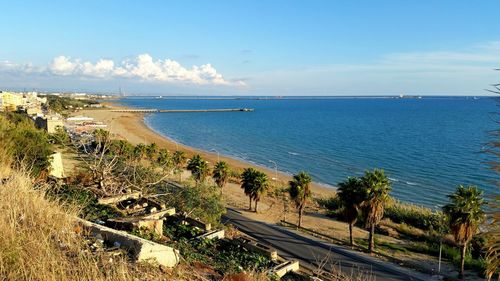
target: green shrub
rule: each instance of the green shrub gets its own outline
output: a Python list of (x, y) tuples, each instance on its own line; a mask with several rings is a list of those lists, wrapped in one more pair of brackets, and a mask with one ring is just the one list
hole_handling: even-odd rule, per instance
[(395, 200), (393, 203), (386, 207), (384, 213), (384, 217), (388, 218), (392, 221), (396, 223), (404, 223), (411, 226), (425, 230), (438, 230), (445, 231), (445, 225), (447, 225), (443, 223), (443, 216), (441, 212), (435, 211), (433, 212), (431, 209), (410, 204), (400, 202)]
[(38, 177), (43, 171), (47, 171), (50, 165), (50, 156), (53, 152), (51, 144), (49, 142), (49, 136), (45, 131), (37, 129), (32, 121), (27, 116), (17, 113), (2, 113), (0, 116), (0, 128), (1, 144), (4, 150), (9, 152), (12, 156), (13, 164), (16, 168), (27, 168), (33, 177)]
[(220, 224), (220, 219), (226, 210), (219, 189), (213, 186), (210, 186), (203, 184), (192, 186), (182, 186), (175, 184), (164, 184), (155, 191), (156, 192), (162, 194), (168, 194), (168, 196), (164, 196), (158, 197), (159, 200), (164, 201), (166, 205), (174, 207), (180, 212), (184, 212), (189, 213), (191, 217), (196, 217), (207, 223), (211, 223), (213, 227)]
[(317, 198), (316, 200), (318, 204), (318, 205), (331, 211), (335, 211), (341, 208), (342, 206), (340, 201), (338, 197), (336, 196), (331, 196), (333, 197), (325, 198)]
[(75, 205), (81, 208), (79, 216), (84, 219), (92, 221), (99, 220), (106, 220), (110, 218), (114, 218), (122, 216), (122, 215), (118, 210), (113, 207), (106, 205), (99, 204), (97, 199), (95, 195), (91, 192), (71, 185), (64, 185), (62, 186), (48, 191), (47, 195), (53, 198), (56, 198), (68, 204)]

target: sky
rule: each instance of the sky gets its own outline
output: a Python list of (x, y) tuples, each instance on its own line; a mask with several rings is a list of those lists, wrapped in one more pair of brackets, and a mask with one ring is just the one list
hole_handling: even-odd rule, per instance
[(0, 1), (0, 90), (77, 91), (115, 93), (121, 88), (124, 93), (142, 95), (386, 95), (484, 95), (491, 84), (500, 82), (500, 56), (500, 27), (498, 16), (500, 0), (468, 1), (464, 0), (352, 1), (305, 1), (281, 0), (259, 1), (202, 1), (114, 1)]

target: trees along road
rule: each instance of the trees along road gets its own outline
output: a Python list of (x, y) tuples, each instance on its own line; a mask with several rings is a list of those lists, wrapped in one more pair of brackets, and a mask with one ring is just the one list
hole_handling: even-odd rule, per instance
[(227, 207), (227, 212), (222, 219), (223, 223), (233, 225), (239, 230), (263, 243), (271, 246), (277, 250), (279, 255), (286, 259), (294, 259), (299, 261), (301, 265), (313, 270), (320, 268), (326, 272), (332, 272), (332, 270), (339, 270), (344, 274), (351, 276), (364, 276), (363, 280), (391, 280), (406, 281), (410, 280), (419, 281), (428, 281), (434, 279), (429, 275), (417, 272), (380, 260), (363, 253), (353, 251), (344, 247), (332, 244), (322, 240), (278, 226), (250, 219), (243, 216), (239, 211)]

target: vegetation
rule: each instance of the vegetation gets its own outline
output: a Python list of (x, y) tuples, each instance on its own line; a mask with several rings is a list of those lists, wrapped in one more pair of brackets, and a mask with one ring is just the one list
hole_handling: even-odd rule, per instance
[(76, 109), (80, 107), (87, 107), (92, 104), (98, 104), (98, 102), (93, 100), (79, 100), (68, 97), (63, 97), (52, 95), (46, 95), (47, 100), (48, 108), (52, 111), (62, 114), (67, 114), (67, 113)]
[(45, 131), (37, 129), (31, 120), (24, 115), (16, 113), (6, 113), (0, 115), (0, 134), (1, 138), (0, 149), (6, 162), (8, 158), (8, 163), (2, 163), (4, 168), (11, 167), (17, 169), (27, 169), (31, 176), (37, 177), (47, 175), (50, 164), (50, 157), (53, 152), (52, 146), (49, 142), (49, 136)]
[(229, 166), (226, 162), (222, 161), (218, 161), (214, 167), (212, 176), (216, 184), (220, 189), (221, 195), (223, 191), (223, 189), (229, 179), (230, 175), (230, 170)]
[(82, 218), (90, 221), (105, 220), (122, 216), (122, 214), (116, 209), (108, 205), (103, 205), (99, 204), (96, 196), (91, 192), (73, 184), (65, 184), (61, 186), (52, 188), (47, 190), (47, 197), (55, 200), (59, 200), (66, 205), (72, 206), (76, 209), (78, 209), (78, 215)]
[(354, 246), (353, 235), (353, 226), (356, 222), (359, 215), (360, 206), (363, 201), (363, 191), (362, 181), (358, 178), (350, 177), (343, 182), (339, 183), (338, 193), (338, 197), (342, 206), (342, 217), (349, 225), (349, 239), (351, 247)]
[(184, 152), (182, 151), (175, 151), (172, 157), (172, 161), (174, 168), (174, 173), (177, 174), (181, 174), (183, 166), (184, 166), (187, 158)]
[(193, 156), (188, 162), (187, 168), (191, 173), (197, 184), (204, 182), (210, 171), (208, 164), (208, 162), (202, 158), (198, 153), (197, 155)]
[(384, 217), (388, 218), (392, 221), (396, 223), (404, 223), (423, 230), (429, 231), (438, 230), (443, 228), (443, 216), (442, 212), (437, 211), (433, 211), (428, 208), (422, 207), (407, 203), (402, 203), (394, 199), (392, 199), (385, 209), (384, 213)]
[(476, 186), (467, 186), (467, 187), (460, 185), (454, 194), (449, 195), (450, 203), (444, 206), (443, 210), (448, 219), (450, 229), (456, 241), (460, 245), (461, 251), (461, 257), (459, 278), (463, 278), (464, 272), (464, 263), (466, 255), (467, 245), (476, 233), (479, 225), (484, 221), (484, 213), (483, 209), (484, 201), (482, 197), (482, 192)]
[[(484, 234), (486, 241), (484, 248), (486, 252), (485, 257), (487, 264), (485, 271), (486, 278), (491, 279), (495, 274), (500, 281), (500, 196), (497, 192), (493, 197), (489, 205), (489, 210), (487, 213), (487, 219), (488, 223), (486, 226), (486, 230)], [(489, 162), (491, 169), (497, 173), (500, 172), (500, 163), (499, 159), (500, 153), (500, 128), (498, 127), (496, 129), (490, 132), (492, 138), (487, 147), (486, 152), (490, 154), (494, 157), (494, 160)], [(494, 90), (487, 90), (496, 94), (500, 94), (500, 84), (493, 84)], [(494, 115), (493, 119), (497, 126), (500, 124), (500, 120), (498, 118), (500, 115), (497, 111)], [(496, 180), (495, 184), (499, 186), (500, 182)], [(500, 100), (497, 96), (497, 106), (499, 106), (498, 102)]]
[(173, 161), (171, 156), (168, 150), (163, 148), (158, 150), (158, 156), (156, 160), (156, 164), (160, 166), (164, 171), (170, 172), (173, 168)]
[(175, 207), (177, 211), (192, 217), (200, 218), (201, 220), (216, 226), (220, 224), (220, 219), (226, 210), (218, 189), (212, 186), (204, 184), (199, 184), (192, 186), (185, 184), (181, 185), (173, 184), (167, 184), (156, 187), (154, 193), (163, 194), (168, 194), (163, 196), (158, 197), (158, 199), (164, 202), (169, 206)]
[(254, 211), (257, 212), (257, 206), (260, 199), (263, 194), (267, 191), (269, 187), (269, 183), (268, 178), (266, 174), (253, 168), (246, 168), (241, 175), (241, 186), (244, 190), (245, 194), (249, 197), (249, 210), (253, 209), (252, 208), (252, 201), (255, 201), (255, 207)]
[(302, 227), (301, 226), (303, 211), (307, 203), (311, 196), (310, 184), (312, 180), (311, 176), (303, 171), (293, 176), (293, 179), (289, 183), (289, 193), (291, 198), (295, 204), (295, 205), (298, 210), (299, 217), (298, 220), (298, 227)]
[(76, 275), (81, 280), (159, 280), (164, 278), (165, 274), (156, 269), (142, 265), (134, 265), (128, 262), (126, 258), (117, 256), (112, 257), (103, 252), (92, 252), (88, 244), (81, 235), (74, 235), (81, 232), (77, 226), (75, 219), (76, 215), (76, 210), (72, 208), (64, 208), (56, 201), (47, 199), (43, 189), (34, 189), (28, 176), (21, 173), (15, 173), (0, 187), (0, 227), (2, 231), (0, 238), (0, 275), (7, 280), (74, 280)]
[(391, 188), (390, 182), (383, 170), (376, 169), (372, 171), (366, 171), (361, 180), (364, 195), (363, 202), (361, 205), (366, 226), (369, 230), (369, 242), (368, 251), (372, 254), (374, 247), (374, 240), (375, 228), (383, 217), (385, 204), (388, 202)]
[(153, 161), (155, 158), (158, 152), (158, 147), (156, 143), (152, 143), (148, 145), (147, 144), (145, 151), (145, 153), (147, 157), (150, 161)]

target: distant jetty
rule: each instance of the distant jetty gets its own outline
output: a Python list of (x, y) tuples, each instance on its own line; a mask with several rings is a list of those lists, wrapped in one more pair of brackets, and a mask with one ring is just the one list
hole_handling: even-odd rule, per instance
[(251, 112), (255, 110), (251, 108), (229, 108), (227, 109), (180, 109), (176, 110), (172, 109), (173, 110), (167, 109), (119, 109), (109, 110), (112, 112), (117, 112), (140, 113), (191, 113), (214, 112)]

